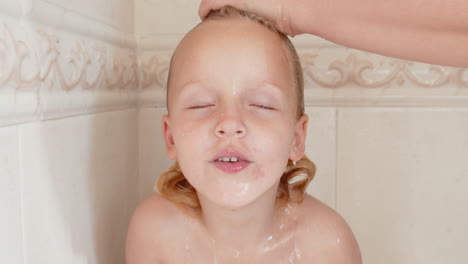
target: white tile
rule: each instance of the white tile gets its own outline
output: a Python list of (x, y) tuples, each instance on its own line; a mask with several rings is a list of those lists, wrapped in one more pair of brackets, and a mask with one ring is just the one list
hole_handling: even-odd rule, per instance
[(18, 1), (0, 1), (0, 15), (8, 15), (19, 16), (21, 15), (22, 7), (20, 2)]
[(468, 227), (467, 195), (468, 181), (468, 109), (339, 109), (338, 127), (337, 208), (345, 216), (355, 233), (362, 249), (364, 263), (399, 264), (423, 263), (428, 264), (453, 263), (464, 263), (468, 258)]
[(333, 108), (319, 108), (307, 107), (306, 112), (309, 116), (309, 120), (306, 147), (306, 153), (311, 160), (315, 163), (317, 170), (315, 177), (308, 187), (307, 192), (332, 207), (335, 207), (335, 186), (336, 144), (336, 110)]
[(21, 149), (24, 184), (25, 227), (25, 252), (28, 264), (73, 263), (124, 263), (124, 241), (129, 218), (136, 204), (137, 158), (137, 118), (136, 109), (126, 111), (119, 111), (25, 125), (21, 128), (22, 145)]
[(153, 193), (155, 184), (157, 179), (160, 174), (172, 165), (174, 161), (169, 159), (166, 154), (164, 141), (162, 133), (161, 116), (167, 113), (165, 108), (142, 108), (139, 113), (139, 162), (140, 166), (139, 181), (139, 199), (142, 199)]
[(150, 1), (142, 0), (135, 0), (135, 32), (139, 35), (144, 35), (148, 36), (155, 35), (175, 35), (173, 34), (184, 35), (193, 27), (200, 22), (197, 11), (199, 5), (199, 1), (185, 0), (172, 0), (169, 2), (165, 0), (154, 0)]
[(134, 2), (126, 0), (103, 0), (99, 1), (89, 0), (74, 1), (60, 0), (32, 0), (30, 4), (32, 8), (28, 11), (32, 12), (34, 17), (40, 16), (41, 17), (46, 16), (48, 11), (52, 9), (62, 9), (63, 11), (61, 15), (64, 19), (71, 13), (77, 14), (88, 21), (88, 23), (92, 23), (96, 21), (117, 29), (120, 31), (131, 33), (133, 30), (134, 18), (133, 20), (134, 11), (133, 13)]
[(0, 128), (0, 217), (0, 233), (2, 238), (0, 240), (0, 263), (22, 263), (23, 258), (22, 243), (21, 207), (20, 184), (18, 153), (18, 138), (17, 127), (7, 127), (5, 128)]

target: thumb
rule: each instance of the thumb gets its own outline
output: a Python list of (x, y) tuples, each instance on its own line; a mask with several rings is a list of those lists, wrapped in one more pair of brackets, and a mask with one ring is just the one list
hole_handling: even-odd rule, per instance
[(200, 4), (198, 12), (199, 16), (201, 19), (202, 20), (206, 19), (211, 10), (215, 10), (219, 9), (223, 6), (229, 4), (229, 1), (211, 0), (202, 0)]

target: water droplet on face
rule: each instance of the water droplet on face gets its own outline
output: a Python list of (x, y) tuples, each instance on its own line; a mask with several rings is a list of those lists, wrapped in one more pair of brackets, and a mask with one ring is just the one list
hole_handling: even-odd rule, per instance
[(243, 189), (243, 194), (246, 194), (247, 193), (249, 189), (249, 185), (248, 184), (244, 184)]
[(285, 208), (285, 213), (288, 215), (290, 215), (292, 210), (292, 206), (288, 203), (286, 207)]
[(235, 258), (239, 258), (240, 256), (240, 251), (237, 249), (233, 249), (233, 254)]
[(293, 251), (292, 251), (290, 256), (289, 258), (289, 262), (292, 263), (298, 263), (296, 262), (300, 261), (301, 257), (301, 252), (296, 246)]

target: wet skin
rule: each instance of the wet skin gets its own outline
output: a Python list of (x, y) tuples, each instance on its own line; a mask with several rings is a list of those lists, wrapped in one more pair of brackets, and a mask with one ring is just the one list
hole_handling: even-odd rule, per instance
[[(277, 34), (244, 18), (228, 18), (214, 21), (207, 20), (190, 32), (182, 41), (176, 50), (172, 65), (168, 99), (169, 115), (163, 116), (163, 127), (167, 153), (170, 158), (177, 159), (186, 178), (196, 189), (202, 208), (201, 212), (185, 213), (177, 206), (155, 194), (141, 203), (134, 214), (129, 228), (127, 242), (127, 264), (162, 263), (360, 263), (359, 249), (352, 233), (342, 218), (331, 209), (308, 195), (302, 204), (293, 204), (276, 200), (277, 188), (288, 159), (299, 160), (303, 155), (308, 118), (305, 114), (298, 119), (291, 62), (284, 44)], [(232, 158), (233, 163), (226, 163), (222, 158)]]
[(127, 240), (127, 264), (168, 264), (191, 263), (199, 264), (212, 263), (250, 263), (254, 264), (263, 263), (267, 264), (292, 263), (319, 263), (336, 264), (361, 263), (361, 258), (358, 246), (352, 233), (345, 221), (333, 210), (313, 197), (306, 195), (304, 202), (299, 205), (292, 204), (279, 206), (276, 211), (278, 221), (274, 224), (275, 228), (258, 243), (254, 246), (238, 248), (223, 244), (223, 240), (214, 240), (199, 217), (189, 217), (178, 206), (154, 193), (140, 204), (133, 217), (129, 230), (129, 236)]
[[(284, 171), (289, 157), (299, 159), (302, 155), (307, 115), (297, 121), (292, 69), (283, 43), (279, 36), (262, 26), (241, 18), (230, 18), (222, 20), (207, 21), (195, 28), (182, 40), (175, 53), (172, 64), (168, 101), (169, 115), (164, 117), (165, 135), (169, 157), (177, 159), (186, 178), (196, 188), (199, 195), (224, 207), (238, 208), (249, 204), (270, 189), (276, 189), (276, 184)], [(229, 173), (219, 168), (216, 160), (221, 156), (239, 157), (249, 163), (236, 173)]]

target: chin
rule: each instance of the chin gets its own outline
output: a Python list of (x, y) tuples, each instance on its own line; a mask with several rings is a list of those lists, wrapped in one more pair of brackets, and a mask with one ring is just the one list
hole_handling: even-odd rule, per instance
[(228, 200), (224, 201), (220, 204), (219, 205), (225, 208), (232, 210), (237, 210), (245, 207), (251, 204), (256, 200), (254, 199), (236, 199), (238, 200), (230, 199), (232, 200)]
[(245, 193), (226, 193), (228, 192), (221, 193), (216, 197), (212, 197), (211, 201), (221, 207), (231, 210), (236, 210), (241, 209), (250, 205), (256, 201), (262, 196), (262, 192), (250, 190), (249, 192)]

